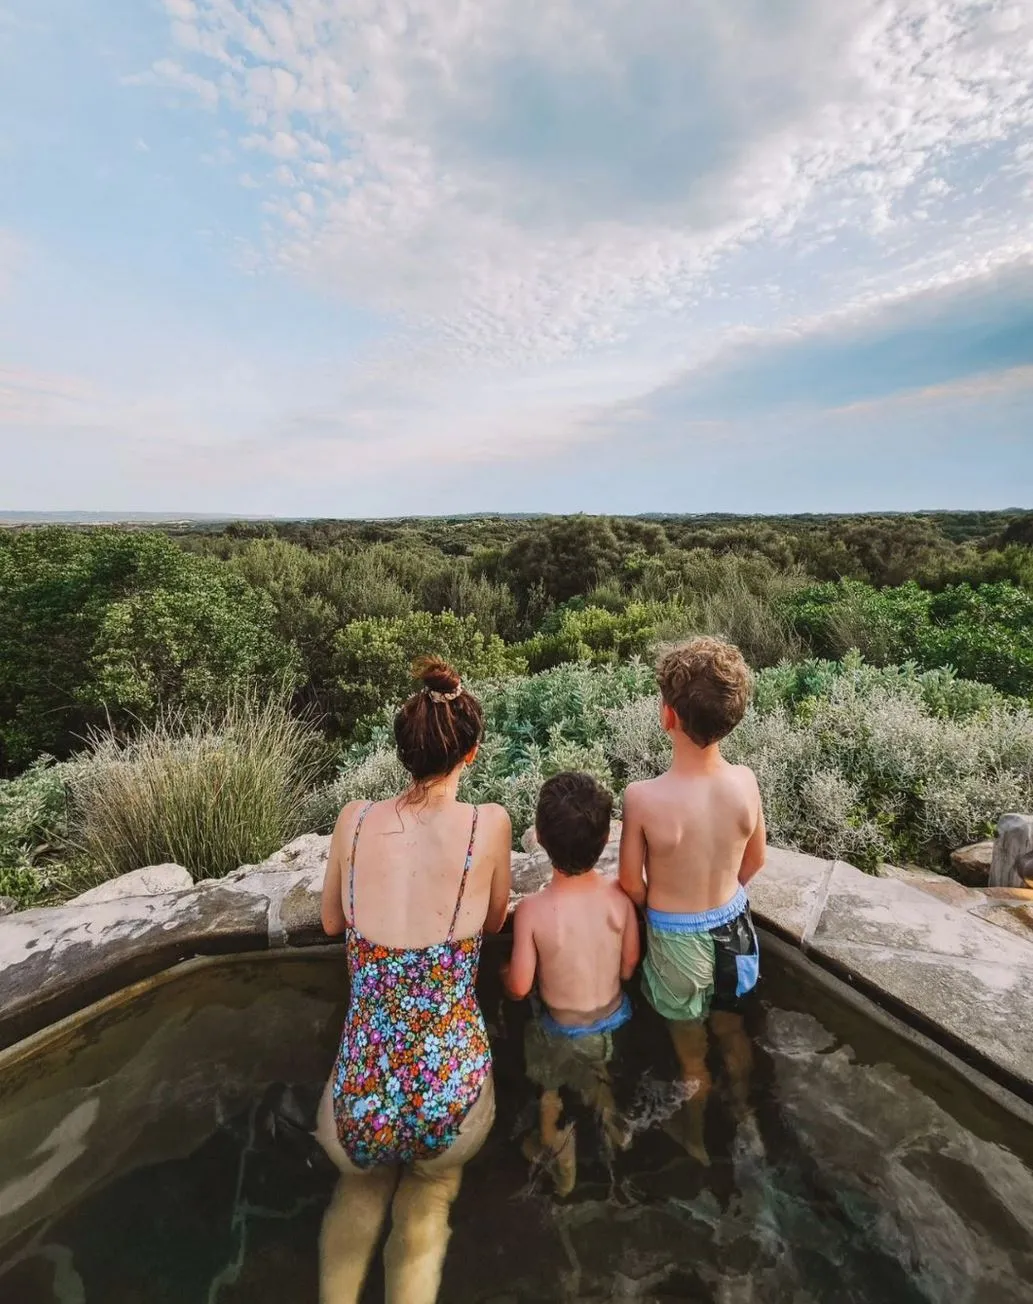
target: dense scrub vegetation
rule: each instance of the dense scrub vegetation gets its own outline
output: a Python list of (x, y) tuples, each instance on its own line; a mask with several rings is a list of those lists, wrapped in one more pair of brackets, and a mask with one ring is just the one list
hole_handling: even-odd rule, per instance
[[(407, 691), (410, 661), (427, 650), (442, 652), (485, 691), (490, 733), (470, 780), (472, 792), (509, 804), (518, 830), (526, 824), (540, 777), (569, 764), (590, 769), (616, 786), (659, 765), (664, 743), (654, 723), (651, 658), (657, 644), (701, 631), (736, 640), (760, 674), (756, 706), (731, 746), (761, 773), (776, 838), (801, 847), (865, 862), (901, 857), (940, 866), (949, 847), (986, 833), (1003, 807), (1029, 804), (1033, 634), (1033, 513), (943, 513), (909, 517), (467, 518), (444, 521), (247, 523), (174, 534), (147, 530), (40, 528), (0, 532), (0, 777), (0, 892), (24, 902), (148, 858), (178, 859), (200, 875), (258, 855), (305, 822), (325, 824), (342, 795), (382, 791), (397, 779), (384, 731), (385, 710)], [(286, 740), (292, 760), (276, 778), (243, 760), (264, 729)], [(186, 842), (141, 796), (149, 784), (165, 810), (182, 798), (182, 827), (217, 829)], [(256, 839), (242, 843), (239, 824), (252, 801), (270, 809)], [(245, 793), (217, 811), (204, 807), (204, 791)], [(230, 751), (238, 758), (234, 778), (210, 779)], [(241, 701), (277, 703), (264, 725)]]

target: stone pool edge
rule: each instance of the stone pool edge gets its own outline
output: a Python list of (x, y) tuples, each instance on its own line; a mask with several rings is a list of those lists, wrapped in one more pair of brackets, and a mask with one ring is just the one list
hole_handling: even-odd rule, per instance
[[(766, 868), (749, 889), (756, 921), (818, 966), (863, 993), (874, 1004), (1028, 1103), (1033, 1103), (1033, 1038), (1030, 1034), (1028, 1008), (1033, 986), (1033, 931), (1029, 940), (985, 918), (985, 899), (944, 901), (939, 886), (868, 875), (850, 865), (771, 847)], [(262, 863), (186, 890), (38, 909), (0, 918), (0, 1051), (123, 989), (193, 958), (327, 945), (319, 920), (319, 900), (329, 838), (305, 834)], [(540, 889), (550, 872), (540, 850), (514, 854), (514, 887), (510, 905)], [(599, 868), (615, 874), (617, 827)]]

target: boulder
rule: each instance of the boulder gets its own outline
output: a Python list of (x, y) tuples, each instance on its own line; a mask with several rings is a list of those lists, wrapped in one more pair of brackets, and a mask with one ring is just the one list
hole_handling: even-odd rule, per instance
[[(523, 834), (521, 838), (521, 846), (524, 852), (530, 854), (544, 854), (538, 842), (535, 828), (531, 825)], [(610, 852), (611, 848), (618, 848), (622, 826), (620, 820), (614, 819), (611, 823), (610, 833), (607, 847), (602, 854), (605, 858)]]
[(950, 853), (950, 861), (954, 878), (968, 886), (979, 887), (988, 884), (995, 844), (991, 839), (962, 847)]
[(253, 875), (301, 871), (319, 879), (320, 887), (328, 856), (331, 836), (314, 833), (300, 835), (260, 863), (243, 865), (228, 875), (223, 881), (239, 881)]
[(989, 877), (989, 886), (993, 888), (1021, 888), (1025, 886), (1026, 880), (1033, 877), (1033, 815), (1014, 813), (1001, 815), (998, 825)]
[(146, 867), (126, 873), (105, 882), (73, 898), (68, 905), (86, 905), (135, 897), (153, 896), (190, 889), (194, 886), (190, 871), (177, 864), (168, 863)]

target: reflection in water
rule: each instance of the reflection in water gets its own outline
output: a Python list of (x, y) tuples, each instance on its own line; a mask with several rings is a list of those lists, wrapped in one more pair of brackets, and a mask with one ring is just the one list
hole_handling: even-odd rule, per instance
[[(562, 1301), (712, 1301), (721, 1304), (1013, 1304), (1028, 1300), (1033, 1271), (1033, 1180), (1029, 1137), (947, 1078), (939, 1082), (880, 1030), (815, 999), (774, 975), (747, 1022), (755, 1059), (748, 1112), (715, 1052), (707, 1060), (715, 1081), (706, 1112), (705, 1141), (712, 1165), (704, 1169), (671, 1134), (672, 1123), (692, 1100), (669, 1038), (649, 1010), (637, 1010), (614, 1064), (614, 1091), (631, 1139), (626, 1149), (610, 1146), (581, 1101), (564, 1101), (577, 1132), (578, 1178), (573, 1194), (561, 1202), (521, 1154), (520, 1138), (536, 1121), (536, 1094), (521, 1073), (521, 1011), (511, 1006), (495, 1022), (499, 1122), (481, 1157), (469, 1168), (458, 1200), (441, 1304), (550, 1304)], [(73, 1208), (54, 1207), (7, 1247), (0, 1299), (25, 1304), (297, 1304), (317, 1301), (316, 1237), (334, 1176), (303, 1130), (321, 1084), (310, 1074), (295, 1090), (266, 1089), (183, 1156), (167, 1143), (152, 1145), (155, 1160), (91, 1189), (80, 1172)], [(316, 982), (308, 1027), (337, 1018)], [(266, 977), (254, 986), (254, 1007), (269, 1015), (276, 992)], [(284, 1000), (294, 1022), (305, 1003), (297, 981)], [(202, 1024), (207, 1047), (214, 1046), (209, 989)], [(224, 1001), (228, 1018), (247, 1017), (239, 995)], [(364, 1299), (382, 1299), (382, 1281), (372, 1278)], [(25, 1140), (36, 1166), (49, 1155)], [(151, 1015), (160, 1024), (170, 1015), (157, 1003)]]

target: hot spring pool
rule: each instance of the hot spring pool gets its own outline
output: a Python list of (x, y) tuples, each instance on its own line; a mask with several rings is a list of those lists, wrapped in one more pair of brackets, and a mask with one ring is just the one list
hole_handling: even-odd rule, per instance
[[(633, 1145), (609, 1167), (590, 1125), (579, 1128), (579, 1186), (567, 1201), (555, 1201), (545, 1183), (531, 1181), (517, 1141), (534, 1116), (534, 1094), (521, 1075), (521, 1009), (502, 1002), (495, 976), (498, 955), (485, 952), (482, 999), (495, 1044), (499, 1115), (494, 1134), (463, 1182), (442, 1289), (442, 1304), (540, 1304), (555, 1301), (714, 1301), (720, 1304), (911, 1304), (1028, 1304), (1033, 1297), (1033, 1129), (902, 1036), (843, 1001), (802, 962), (769, 945), (762, 988), (747, 1020), (756, 1056), (752, 1091), (757, 1128), (735, 1130), (718, 1075), (707, 1124), (712, 1167), (702, 1170), (663, 1129), (673, 1098), (674, 1061), (663, 1029), (639, 1003), (615, 1074), (618, 1099), (637, 1124)], [(190, 962), (6, 1051), (0, 1068), (0, 1300), (8, 1304), (315, 1304), (317, 1227), (334, 1178), (281, 1123), (285, 1100), (315, 1093), (332, 1059), (342, 1015), (343, 957), (338, 947)], [(366, 1299), (382, 1299), (380, 1280), (372, 1278)]]

